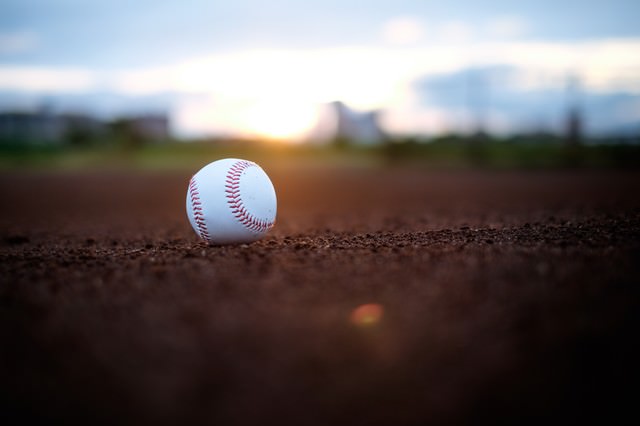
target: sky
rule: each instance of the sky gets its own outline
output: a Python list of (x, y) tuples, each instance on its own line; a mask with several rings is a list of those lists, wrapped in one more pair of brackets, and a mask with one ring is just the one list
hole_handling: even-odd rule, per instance
[(158, 1), (2, 0), (0, 7), (0, 109), (30, 109), (46, 104), (61, 110), (84, 110), (103, 115), (165, 111), (171, 115), (172, 128), (180, 137), (216, 134), (251, 135), (298, 139), (312, 131), (325, 103), (340, 100), (357, 110), (379, 109), (384, 130), (400, 134), (434, 134), (452, 131), (470, 131), (480, 122), (492, 132), (504, 133), (541, 128), (560, 131), (568, 104), (580, 104), (589, 133), (640, 128), (640, 2), (634, 1), (513, 1), (351, 0), (312, 0)]

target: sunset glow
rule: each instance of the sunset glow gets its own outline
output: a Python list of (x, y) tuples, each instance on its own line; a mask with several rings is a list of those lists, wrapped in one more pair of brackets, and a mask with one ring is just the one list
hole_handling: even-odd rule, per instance
[[(236, 11), (237, 15), (220, 14), (218, 2), (202, 2), (196, 7), (158, 11), (151, 16), (143, 5), (130, 6), (141, 14), (128, 13), (129, 24), (110, 37), (100, 36), (122, 20), (121, 9), (110, 2), (101, 2), (106, 14), (93, 24), (103, 30), (87, 32), (80, 17), (88, 13), (53, 6), (57, 1), (48, 2), (49, 12), (36, 8), (32, 13), (61, 14), (54, 19), (24, 20), (18, 0), (8, 1), (15, 4), (15, 23), (0, 30), (0, 109), (36, 110), (45, 104), (61, 112), (90, 111), (106, 119), (133, 113), (161, 113), (170, 117), (171, 132), (178, 137), (241, 136), (298, 142), (317, 129), (319, 111), (337, 101), (360, 114), (375, 112), (381, 129), (390, 135), (432, 135), (450, 132), (469, 132), (481, 116), (487, 131), (498, 134), (527, 131), (533, 126), (558, 131), (562, 125), (568, 81), (574, 81), (584, 107), (585, 131), (627, 128), (640, 120), (640, 33), (631, 17), (638, 6), (608, 5), (605, 11), (619, 14), (605, 29), (601, 9), (594, 8), (590, 17), (575, 21), (572, 7), (542, 0), (504, 14), (501, 8), (467, 4), (464, 13), (454, 7), (416, 0), (413, 9), (398, 4), (370, 14), (347, 4), (336, 9), (330, 1), (317, 3), (332, 24), (331, 31), (320, 31), (324, 22), (307, 7), (287, 6), (276, 17), (268, 3), (251, 1), (254, 13), (248, 14), (240, 2), (231, 2), (226, 6)], [(180, 31), (164, 31), (167, 21), (175, 24)], [(70, 44), (67, 38), (71, 33), (84, 35)], [(152, 40), (163, 49), (149, 49), (148, 40)], [(553, 7), (558, 13), (547, 13)]]
[(298, 141), (308, 135), (311, 130), (316, 123), (317, 119), (317, 112), (310, 104), (280, 101), (270, 101), (258, 102), (247, 109), (245, 119), (245, 131), (248, 135), (262, 137), (269, 139), (291, 141)]

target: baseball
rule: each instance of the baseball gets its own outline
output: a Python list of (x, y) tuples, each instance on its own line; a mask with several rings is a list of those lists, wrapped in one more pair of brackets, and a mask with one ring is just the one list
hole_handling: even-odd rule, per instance
[(186, 205), (188, 220), (199, 237), (210, 244), (227, 244), (252, 242), (262, 237), (274, 226), (277, 206), (276, 194), (272, 182), (260, 166), (250, 161), (238, 159), (222, 159), (211, 163), (199, 170), (190, 180), (187, 192)]

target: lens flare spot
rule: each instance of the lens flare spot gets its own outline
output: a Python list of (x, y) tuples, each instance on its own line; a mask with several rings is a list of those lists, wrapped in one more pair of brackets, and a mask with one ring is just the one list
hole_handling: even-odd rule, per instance
[(381, 304), (371, 303), (369, 304), (364, 304), (359, 306), (352, 311), (350, 318), (351, 323), (357, 326), (364, 327), (370, 327), (379, 324), (383, 316), (384, 310)]

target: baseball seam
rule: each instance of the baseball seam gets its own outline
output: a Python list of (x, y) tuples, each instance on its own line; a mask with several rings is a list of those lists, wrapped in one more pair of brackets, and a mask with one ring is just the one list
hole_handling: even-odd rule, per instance
[(228, 204), (234, 217), (249, 230), (259, 233), (263, 233), (275, 226), (273, 221), (257, 218), (245, 208), (240, 191), (240, 178), (244, 170), (250, 167), (257, 167), (255, 164), (247, 161), (241, 160), (233, 164), (228, 170), (225, 181), (225, 191)]
[(203, 212), (202, 204), (200, 199), (198, 187), (195, 177), (192, 177), (189, 184), (189, 193), (194, 220), (196, 224), (199, 236), (205, 241), (210, 242), (211, 240), (206, 224), (206, 221)]

